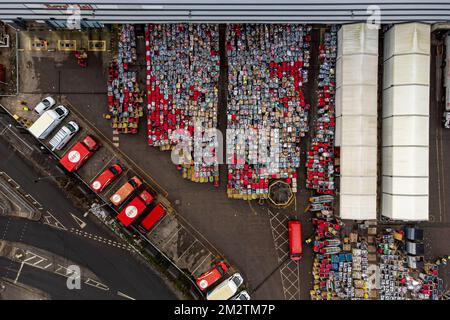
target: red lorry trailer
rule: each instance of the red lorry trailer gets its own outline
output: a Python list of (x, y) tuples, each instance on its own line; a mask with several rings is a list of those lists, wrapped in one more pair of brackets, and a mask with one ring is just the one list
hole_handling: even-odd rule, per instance
[(152, 195), (148, 191), (144, 190), (144, 191), (130, 201), (123, 209), (118, 215), (117, 218), (126, 228), (141, 214), (154, 199)]
[(83, 140), (78, 142), (68, 151), (64, 155), (59, 162), (67, 171), (72, 172), (78, 170), (87, 160), (93, 153), (95, 151), (98, 149), (99, 145), (91, 136), (87, 135)]
[(300, 221), (295, 220), (291, 220), (288, 222), (289, 242), (289, 255), (292, 261), (293, 260), (299, 260), (301, 259), (302, 249), (302, 242), (301, 225)]

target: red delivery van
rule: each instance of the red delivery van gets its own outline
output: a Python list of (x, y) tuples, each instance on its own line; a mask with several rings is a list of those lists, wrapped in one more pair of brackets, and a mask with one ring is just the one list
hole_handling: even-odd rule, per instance
[(293, 260), (299, 260), (301, 259), (302, 249), (302, 242), (301, 225), (300, 221), (295, 220), (291, 220), (288, 222), (289, 242), (289, 251), (290, 259)]
[(144, 231), (150, 231), (159, 220), (165, 215), (166, 211), (166, 210), (159, 202), (146, 217), (145, 217), (141, 223), (141, 230)]
[(201, 275), (196, 279), (196, 283), (199, 288), (203, 291), (219, 280), (225, 275), (228, 270), (228, 266), (223, 262), (221, 261), (206, 272)]
[(153, 200), (153, 196), (149, 192), (144, 190), (144, 191), (129, 202), (118, 215), (117, 219), (122, 222), (123, 225), (127, 227), (142, 213)]
[(103, 191), (112, 181), (118, 177), (123, 170), (121, 166), (117, 164), (114, 164), (114, 165), (108, 168), (97, 177), (91, 184), (91, 188), (95, 193), (99, 193)]
[(59, 162), (67, 171), (72, 172), (76, 171), (77, 169), (81, 167), (99, 146), (97, 142), (89, 135), (85, 137), (85, 139), (77, 143), (61, 158)]

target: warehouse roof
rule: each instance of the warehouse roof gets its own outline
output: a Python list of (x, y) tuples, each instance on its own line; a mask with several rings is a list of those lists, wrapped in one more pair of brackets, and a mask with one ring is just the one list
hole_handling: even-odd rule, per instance
[(365, 22), (343, 26), (338, 34), (338, 57), (336, 71), (336, 82), (337, 86), (336, 95), (336, 146), (340, 146), (340, 191), (339, 208), (340, 217), (344, 219), (359, 220), (376, 219), (377, 175), (377, 93), (378, 47), (378, 30), (369, 28)]
[(363, 3), (355, 0), (286, 0), (278, 2), (271, 0), (192, 0), (188, 1), (178, 0), (158, 0), (150, 2), (146, 0), (132, 0), (128, 1), (120, 0), (24, 0), (19, 2), (11, 0), (0, 0), (0, 20), (21, 18), (33, 20), (46, 19), (50, 18), (61, 19), (72, 14), (65, 12), (64, 6), (75, 2), (81, 6), (83, 18), (106, 22), (159, 22), (163, 21), (218, 22), (298, 22), (321, 23), (339, 23), (364, 22), (376, 12), (372, 6), (377, 4), (382, 13), (382, 22), (387, 23), (407, 21), (424, 21), (429, 22), (450, 21), (450, 3), (445, 0), (399, 0), (391, 1), (367, 0)]
[(385, 36), (383, 94), (383, 102), (382, 173), (382, 214), (392, 219), (399, 220), (428, 220), (429, 138), (429, 120), (430, 28), (427, 24), (409, 23), (395, 26), (387, 32)]

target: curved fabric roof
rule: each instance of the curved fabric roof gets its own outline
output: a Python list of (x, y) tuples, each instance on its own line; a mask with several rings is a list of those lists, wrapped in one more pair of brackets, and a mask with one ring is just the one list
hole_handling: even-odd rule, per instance
[(385, 35), (383, 92), (382, 155), (382, 214), (392, 219), (399, 220), (428, 220), (429, 138), (429, 85), (430, 63), (430, 25), (416, 23), (394, 25)]
[(369, 28), (365, 23), (343, 25), (338, 34), (338, 56), (336, 70), (336, 145), (340, 147), (340, 185), (339, 214), (342, 219), (363, 220), (376, 219), (377, 179), (377, 86), (378, 64), (378, 30)]

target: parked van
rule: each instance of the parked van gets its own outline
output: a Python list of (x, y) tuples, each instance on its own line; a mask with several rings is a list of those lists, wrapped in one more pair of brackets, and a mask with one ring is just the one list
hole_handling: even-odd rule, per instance
[(150, 231), (156, 224), (166, 213), (166, 210), (159, 202), (151, 211), (142, 221), (139, 227), (140, 230), (145, 233), (146, 232)]
[(39, 139), (45, 139), (61, 122), (68, 114), (70, 112), (63, 106), (59, 106), (54, 109), (45, 111), (33, 124), (28, 130), (35, 137)]
[(56, 103), (54, 99), (50, 96), (45, 98), (40, 102), (37, 105), (34, 109), (35, 112), (40, 115), (44, 112), (52, 108), (55, 104)]
[(155, 198), (147, 191), (145, 190), (142, 192), (127, 204), (117, 216), (117, 219), (122, 222), (125, 227), (127, 227), (143, 213), (148, 206)]
[(79, 130), (79, 128), (78, 124), (73, 121), (70, 121), (57, 132), (49, 142), (52, 148), (52, 151), (57, 150), (61, 150)]
[(66, 153), (60, 160), (59, 162), (68, 172), (73, 172), (79, 169), (99, 147), (99, 145), (91, 136), (87, 135), (83, 140), (77, 143), (69, 150)]
[(120, 206), (130, 195), (142, 185), (142, 181), (136, 176), (134, 176), (127, 182), (123, 185), (110, 197), (110, 201), (116, 206)]
[(238, 289), (243, 283), (243, 277), (238, 273), (236, 273), (221, 283), (211, 291), (207, 295), (207, 300), (227, 300), (234, 296), (238, 290)]
[(288, 222), (289, 242), (289, 251), (290, 259), (293, 260), (299, 260), (301, 259), (302, 249), (302, 242), (301, 225), (300, 221), (295, 220), (291, 220)]

